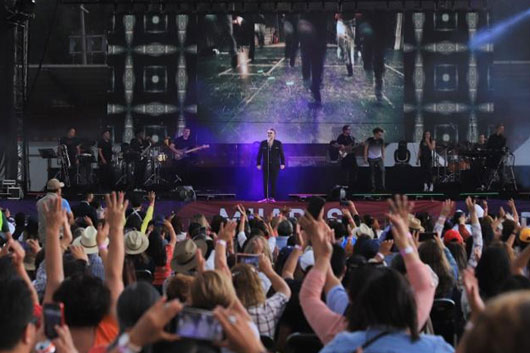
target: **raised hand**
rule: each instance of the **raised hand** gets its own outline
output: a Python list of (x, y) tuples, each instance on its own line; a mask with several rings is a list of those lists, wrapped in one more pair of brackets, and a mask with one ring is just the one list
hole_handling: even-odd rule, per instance
[(272, 265), (269, 258), (263, 254), (262, 253), (259, 257), (259, 267), (260, 271), (267, 275), (274, 272)]
[(59, 336), (52, 341), (56, 349), (56, 353), (76, 353), (78, 352), (75, 346), (70, 332), (68, 326), (62, 326), (56, 325), (55, 330), (58, 335)]
[(472, 198), (468, 196), (465, 201), (468, 211), (471, 214), (476, 212), (475, 207), (475, 202)]
[(108, 222), (99, 222), (97, 226), (96, 241), (97, 245), (99, 246), (105, 243), (108, 237), (109, 231), (109, 226)]
[(82, 260), (88, 263), (88, 257), (83, 247), (81, 246), (70, 245), (70, 251), (74, 259), (78, 260)]
[(93, 226), (93, 223), (91, 218), (87, 216), (84, 216), (83, 218), (84, 222), (88, 225), (86, 226)]
[(214, 315), (220, 323), (226, 338), (223, 342), (217, 342), (217, 345), (228, 348), (232, 351), (240, 353), (261, 353), (266, 351), (259, 338), (255, 336), (250, 327), (247, 319), (234, 309), (226, 309), (218, 306), (214, 311)]
[(107, 205), (106, 212), (106, 221), (109, 225), (109, 229), (119, 229), (123, 230), (125, 222), (125, 212), (128, 206), (128, 200), (125, 200), (125, 196), (123, 192), (116, 193), (115, 191), (110, 194), (105, 195), (106, 205)]
[(150, 204), (154, 204), (154, 203), (156, 199), (156, 193), (154, 191), (150, 191), (149, 193), (148, 191), (147, 197)]
[(37, 254), (41, 249), (41, 247), (38, 241), (38, 240), (33, 239), (29, 239), (28, 238), (27, 243), (30, 249), (32, 254)]
[(449, 217), (452, 213), (455, 206), (455, 202), (449, 199), (448, 199), (444, 201), (442, 205), (442, 209), (440, 215), (442, 217), (449, 218)]
[(219, 230), (218, 239), (220, 239), (226, 241), (227, 243), (231, 241), (235, 235), (235, 230), (238, 224), (234, 221), (227, 221), (226, 225), (221, 223)]
[(414, 244), (409, 239), (408, 217), (413, 207), (413, 203), (409, 202), (407, 196), (396, 195), (394, 200), (390, 199), (388, 200), (390, 212), (387, 215), (391, 223), (395, 243), (398, 247), (401, 250)]
[(46, 221), (46, 227), (50, 229), (56, 230), (58, 231), (63, 224), (66, 216), (66, 210), (62, 208), (62, 197), (58, 196), (58, 197), (49, 201), (43, 205), (43, 211)]
[(331, 258), (332, 250), (332, 246), (330, 240), (329, 242), (331, 230), (327, 224), (322, 220), (315, 220), (309, 212), (305, 212), (304, 216), (300, 218), (299, 222), (302, 228), (306, 234), (310, 237), (313, 248), (315, 259), (320, 257), (328, 259)]
[(7, 244), (7, 247), (10, 254), (11, 254), (13, 265), (18, 268), (24, 268), (23, 261), (25, 257), (25, 251), (19, 242), (14, 240), (15, 239), (10, 239)]
[(167, 302), (165, 297), (163, 297), (159, 300), (144, 313), (134, 326), (129, 333), (130, 338), (130, 342), (138, 346), (144, 346), (161, 340), (172, 341), (179, 339), (177, 335), (166, 332), (164, 328), (169, 321), (173, 318), (181, 311), (183, 306), (178, 300), (174, 300)]
[(358, 215), (358, 214), (355, 204), (354, 205), (353, 201), (348, 201), (348, 206), (349, 210), (352, 215)]
[(464, 284), (464, 288), (466, 292), (467, 297), (470, 304), (473, 316), (475, 316), (484, 310), (485, 306), (480, 296), (479, 291), (479, 287), (477, 278), (475, 276), (473, 269), (467, 268), (463, 270), (462, 276)]

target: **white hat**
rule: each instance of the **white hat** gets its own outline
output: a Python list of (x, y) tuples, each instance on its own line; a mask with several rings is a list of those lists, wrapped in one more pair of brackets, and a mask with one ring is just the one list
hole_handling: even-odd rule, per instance
[(132, 255), (140, 254), (147, 250), (149, 243), (148, 237), (142, 232), (135, 230), (133, 230), (126, 233), (124, 238), (125, 242), (125, 253)]
[[(99, 252), (96, 239), (97, 234), (97, 230), (93, 226), (89, 226), (84, 229), (79, 237), (75, 238), (72, 244), (76, 246), (82, 246), (84, 249), (86, 254), (95, 254)], [(108, 239), (106, 239), (105, 243), (108, 244)]]
[(51, 191), (53, 192), (58, 190), (64, 187), (66, 185), (55, 178), (52, 178), (47, 182), (46, 187), (47, 191)]
[(364, 234), (364, 235), (368, 235), (369, 237), (373, 239), (375, 236), (372, 228), (371, 228), (367, 225), (365, 223), (361, 223), (359, 227), (356, 229), (355, 234), (358, 237)]

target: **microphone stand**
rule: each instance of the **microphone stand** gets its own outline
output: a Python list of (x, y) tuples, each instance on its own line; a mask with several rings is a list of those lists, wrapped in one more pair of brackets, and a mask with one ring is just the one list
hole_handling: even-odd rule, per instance
[(268, 202), (269, 200), (269, 192), (270, 174), (269, 170), (270, 166), (270, 147), (271, 147), (268, 142), (268, 139), (267, 141), (267, 169), (266, 188), (266, 198)]

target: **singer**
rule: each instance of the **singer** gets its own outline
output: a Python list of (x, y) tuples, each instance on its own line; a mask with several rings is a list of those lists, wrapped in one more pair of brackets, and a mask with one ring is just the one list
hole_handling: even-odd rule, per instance
[(277, 178), (280, 170), (285, 168), (285, 158), (282, 143), (278, 140), (275, 139), (276, 135), (276, 131), (270, 127), (267, 132), (267, 139), (261, 142), (257, 158), (257, 169), (263, 170), (263, 178), (264, 194), (265, 198), (260, 202), (275, 202)]

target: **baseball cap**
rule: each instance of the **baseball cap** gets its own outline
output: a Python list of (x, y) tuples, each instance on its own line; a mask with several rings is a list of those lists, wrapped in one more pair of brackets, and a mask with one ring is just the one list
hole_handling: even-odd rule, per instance
[(457, 230), (449, 229), (451, 230), (446, 231), (443, 238), (445, 244), (447, 244), (451, 242), (456, 242), (460, 244), (463, 243), (463, 239), (459, 232)]
[(56, 191), (64, 187), (65, 185), (57, 179), (56, 178), (52, 178), (47, 182), (46, 187), (47, 191)]

